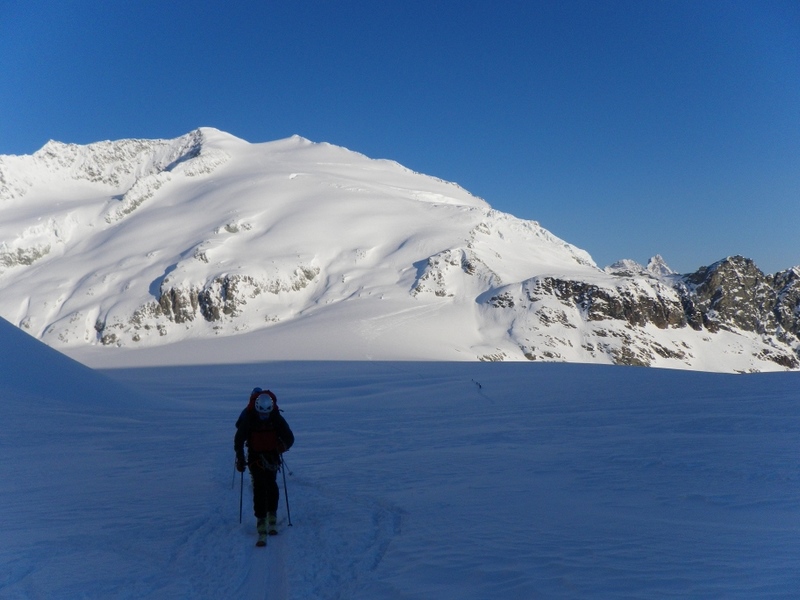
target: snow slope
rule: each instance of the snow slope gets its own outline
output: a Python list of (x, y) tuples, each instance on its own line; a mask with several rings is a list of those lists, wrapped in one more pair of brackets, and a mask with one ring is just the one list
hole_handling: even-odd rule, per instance
[[(668, 281), (673, 275), (663, 260), (628, 277), (599, 269), (586, 252), (554, 236), (538, 224), (501, 213), (457, 185), (411, 171), (390, 160), (374, 160), (343, 148), (297, 137), (255, 145), (215, 129), (202, 128), (174, 140), (119, 140), (81, 146), (50, 142), (31, 156), (0, 156), (0, 315), (38, 338), (84, 361), (129, 349), (155, 349), (149, 356), (170, 356), (187, 350), (177, 342), (221, 340), (215, 362), (290, 358), (416, 360), (532, 360), (636, 364), (717, 371), (783, 370), (797, 365), (795, 334), (768, 328), (751, 331), (692, 329), (683, 316), (682, 299)], [(641, 325), (594, 309), (630, 305), (678, 313), (668, 325)], [(594, 313), (587, 316), (591, 294)]]
[[(176, 140), (128, 140), (70, 147), (52, 142), (31, 157), (3, 157), (8, 173), (23, 173), (19, 191), (7, 190), (2, 209), (6, 267), (0, 278), (6, 293), (0, 301), (0, 314), (53, 346), (82, 349), (86, 344), (146, 347), (197, 337), (204, 339), (261, 330), (286, 323), (304, 330), (304, 320), (321, 315), (334, 324), (353, 319), (353, 313), (377, 316), (384, 324), (399, 312), (416, 335), (427, 329), (438, 341), (437, 356), (453, 358), (483, 340), (475, 327), (474, 298), (482, 281), (463, 287), (461, 268), (426, 273), (426, 263), (460, 263), (468, 245), (483, 248), (494, 258), (486, 267), (487, 277), (517, 280), (540, 272), (581, 270), (593, 264), (588, 254), (556, 238), (536, 224), (501, 214), (454, 184), (412, 172), (392, 161), (374, 160), (330, 144), (314, 144), (300, 137), (254, 145), (219, 131), (203, 128)], [(392, 343), (378, 337), (382, 326), (361, 322), (354, 346), (366, 346), (366, 358), (377, 340), (379, 353), (391, 352)], [(207, 321), (199, 314), (196, 297), (201, 289), (226, 300)], [(444, 312), (465, 331), (430, 327)], [(314, 356), (317, 335), (295, 343)], [(155, 316), (161, 297), (169, 303), (166, 318)], [(442, 303), (455, 289), (460, 297)], [(59, 201), (53, 210), (54, 187)]]
[[(67, 359), (0, 319), (0, 446), (0, 598), (366, 598), (790, 598), (800, 589), (800, 491), (798, 373), (741, 376), (593, 365), (443, 362), (289, 362), (115, 369), (99, 373)], [(255, 384), (275, 390), (298, 442), (287, 455), (291, 527), (281, 498), (281, 534), (265, 549), (256, 549), (246, 479), (243, 524), (238, 524), (239, 480), (233, 469), (233, 423)]]

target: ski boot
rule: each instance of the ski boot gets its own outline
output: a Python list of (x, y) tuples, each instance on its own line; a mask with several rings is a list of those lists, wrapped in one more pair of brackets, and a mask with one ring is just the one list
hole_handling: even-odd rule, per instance
[(268, 535), (277, 535), (278, 531), (276, 525), (277, 521), (277, 517), (275, 512), (270, 512), (267, 519), (268, 521)]
[(257, 521), (257, 525), (258, 539), (255, 546), (266, 546), (267, 532), (267, 518), (258, 518)]

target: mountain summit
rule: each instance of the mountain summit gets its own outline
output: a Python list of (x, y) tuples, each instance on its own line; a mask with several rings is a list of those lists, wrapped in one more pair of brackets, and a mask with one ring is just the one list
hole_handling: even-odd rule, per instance
[(582, 361), (724, 371), (800, 369), (800, 268), (765, 276), (749, 260), (735, 256), (686, 276), (677, 275), (657, 256), (644, 267), (627, 260), (599, 270), (588, 253), (554, 236), (538, 224), (501, 213), (457, 185), (414, 172), (392, 161), (373, 159), (331, 144), (311, 142), (299, 136), (255, 145), (215, 129), (202, 128), (174, 140), (110, 140), (84, 146), (50, 142), (31, 156), (0, 156), (0, 315), (51, 345), (71, 353), (161, 348), (163, 360), (198, 343), (218, 345), (220, 361), (270, 358)]

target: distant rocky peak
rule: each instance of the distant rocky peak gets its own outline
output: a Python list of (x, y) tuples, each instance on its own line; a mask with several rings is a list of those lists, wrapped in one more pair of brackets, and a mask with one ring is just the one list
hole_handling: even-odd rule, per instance
[(618, 276), (627, 277), (653, 277), (658, 278), (671, 276), (676, 274), (667, 264), (660, 255), (656, 255), (649, 259), (647, 265), (643, 266), (639, 263), (630, 259), (623, 259), (612, 264), (604, 269), (607, 273)]
[(630, 259), (623, 259), (608, 266), (604, 269), (608, 274), (626, 277), (631, 277), (642, 276), (646, 274), (645, 268), (639, 263)]
[(776, 281), (781, 283), (782, 285), (786, 285), (800, 282), (800, 266), (796, 266), (789, 269), (776, 273), (774, 277)]
[(717, 287), (723, 281), (729, 282), (736, 281), (740, 282), (762, 280), (765, 276), (751, 259), (736, 255), (720, 260), (709, 266), (702, 267), (695, 272), (687, 276), (686, 280), (690, 283), (699, 286)]
[(657, 254), (649, 259), (645, 270), (652, 275), (659, 277), (675, 275), (677, 273), (671, 269), (661, 255)]

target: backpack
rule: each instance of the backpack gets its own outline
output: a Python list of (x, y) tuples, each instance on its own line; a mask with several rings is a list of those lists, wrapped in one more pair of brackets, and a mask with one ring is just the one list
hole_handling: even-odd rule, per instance
[(267, 454), (280, 452), (279, 439), (276, 426), (271, 417), (262, 421), (255, 417), (252, 425), (247, 442), (249, 452), (256, 454)]

